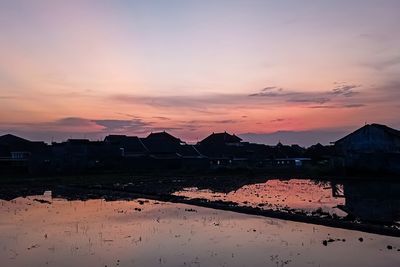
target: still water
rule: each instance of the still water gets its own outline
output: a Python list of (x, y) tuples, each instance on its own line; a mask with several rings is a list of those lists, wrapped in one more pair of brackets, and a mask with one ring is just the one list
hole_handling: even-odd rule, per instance
[(183, 196), (189, 198), (198, 198), (213, 201), (229, 201), (241, 206), (246, 206), (257, 207), (261, 209), (267, 209), (293, 212), (298, 211), (310, 214), (317, 212), (317, 214), (328, 213), (337, 217), (347, 217), (355, 221), (362, 221), (383, 224), (396, 228), (400, 228), (400, 183), (393, 181), (379, 181), (378, 179), (373, 181), (348, 181), (339, 183), (332, 181), (321, 181), (305, 179), (292, 179), (286, 180), (272, 179), (262, 183), (245, 185), (229, 192), (220, 192), (216, 191), (212, 188), (206, 189), (188, 188), (175, 192), (174, 195)]
[(344, 211), (338, 208), (345, 204), (345, 199), (338, 195), (334, 195), (333, 190), (343, 191), (342, 186), (334, 187), (329, 183), (319, 183), (313, 180), (297, 179), (283, 180), (273, 179), (263, 183), (246, 185), (236, 190), (226, 193), (215, 192), (211, 189), (185, 188), (182, 190), (174, 193), (174, 195), (183, 196), (190, 198), (200, 198), (214, 201), (218, 200), (234, 202), (242, 206), (249, 206), (276, 210), (291, 209), (309, 212), (319, 210), (340, 216), (344, 216), (347, 214)]
[[(400, 266), (400, 239), (353, 231), (267, 218), (178, 204), (141, 200), (107, 202), (101, 199), (82, 201), (69, 201), (47, 195), (15, 199), (11, 201), (0, 201), (0, 258), (1, 266), (141, 266), (375, 266)], [(330, 239), (335, 240), (324, 245), (322, 241)]]

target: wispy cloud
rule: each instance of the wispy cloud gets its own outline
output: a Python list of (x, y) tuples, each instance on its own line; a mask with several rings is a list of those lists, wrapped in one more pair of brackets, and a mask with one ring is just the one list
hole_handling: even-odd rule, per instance
[(94, 122), (98, 125), (102, 126), (103, 128), (104, 126), (103, 131), (108, 132), (132, 132), (141, 131), (146, 128), (152, 125), (152, 123), (144, 121), (145, 120), (139, 119), (126, 120), (108, 119), (103, 119), (101, 120), (91, 120)]
[(155, 124), (152, 122), (141, 119), (122, 120), (116, 119), (92, 119), (77, 117), (65, 117), (53, 121), (45, 122), (31, 123), (33, 122), (25, 123), (11, 123), (6, 126), (13, 128), (26, 129), (31, 129), (32, 131), (36, 129), (52, 131), (57, 130), (61, 130), (67, 132), (102, 132), (106, 133), (119, 132), (123, 133), (149, 131), (155, 128), (159, 128), (159, 126), (153, 127)]
[(52, 122), (42, 123), (41, 123), (44, 127), (45, 125), (50, 126), (58, 126), (77, 127), (91, 126), (93, 125), (93, 121), (84, 118), (76, 117), (65, 117)]
[(287, 102), (302, 103), (312, 103), (323, 104), (328, 102), (332, 100), (331, 99), (327, 97), (320, 97), (304, 96), (300, 96), (302, 97), (291, 98), (286, 100)]
[[(335, 83), (334, 87), (328, 90), (324, 89), (318, 90), (301, 90), (287, 89), (276, 86), (268, 86), (263, 88), (257, 92), (249, 94), (213, 94), (213, 93), (198, 95), (187, 95), (153, 96), (122, 94), (118, 94), (107, 96), (107, 100), (135, 106), (140, 105), (148, 106), (162, 110), (164, 109), (169, 111), (188, 110), (193, 113), (201, 113), (213, 115), (222, 115), (223, 113), (218, 108), (228, 109), (234, 107), (247, 109), (260, 108), (265, 109), (273, 107), (286, 106), (290, 103), (294, 106), (299, 106), (308, 107), (311, 105), (321, 105), (331, 103), (330, 106), (345, 107), (351, 107), (345, 105), (354, 105), (355, 100), (348, 100), (362, 93), (356, 89), (361, 87), (361, 85), (342, 83)], [(164, 116), (152, 116), (163, 121)]]
[(250, 97), (280, 97), (294, 95), (298, 93), (293, 92), (289, 92), (284, 90), (283, 88), (279, 88), (274, 86), (269, 86), (260, 90), (260, 92), (249, 94)]
[(311, 106), (308, 108), (317, 109), (331, 109), (348, 108), (359, 108), (367, 106), (364, 104), (345, 104), (343, 105), (319, 105)]
[(108, 97), (109, 100), (114, 101), (120, 102), (128, 104), (142, 104), (154, 107), (162, 107), (166, 108), (170, 107), (174, 108), (185, 107), (189, 107), (207, 112), (206, 106), (215, 106), (229, 104), (231, 103), (236, 104), (240, 104), (243, 100), (244, 95), (240, 94), (214, 94), (192, 95), (182, 95), (160, 96), (150, 96), (122, 94), (118, 94), (116, 95), (112, 95)]
[(10, 96), (6, 95), (4, 96), (0, 96), (0, 100), (3, 99), (3, 100), (12, 99), (16, 99), (20, 97), (14, 96)]
[(360, 93), (357, 91), (355, 91), (353, 90), (360, 87), (360, 85), (351, 85), (343, 84), (337, 86), (333, 89), (332, 90), (332, 94), (338, 96), (352, 97), (353, 96)]
[(358, 108), (368, 106), (364, 104), (345, 104), (347, 105), (343, 105), (342, 107), (347, 108)]
[(353, 90), (362, 86), (357, 85), (342, 83), (334, 83), (337, 85), (329, 91), (321, 90), (311, 90), (313, 91), (297, 90), (284, 89), (281, 87), (269, 86), (262, 89), (259, 92), (250, 94), (249, 97), (253, 97), (274, 98), (283, 102), (287, 102), (309, 104), (324, 104), (333, 101), (335, 97), (351, 97), (358, 94), (360, 92)]
[(163, 120), (165, 121), (172, 120), (170, 118), (162, 116), (155, 116), (151, 117), (159, 120)]
[(270, 122), (274, 123), (278, 122), (282, 122), (286, 120), (282, 118), (278, 118), (276, 119), (270, 120)]
[(228, 125), (230, 126), (241, 122), (241, 120), (228, 119), (224, 119), (222, 120), (190, 120), (177, 122), (178, 125), (183, 129), (191, 129), (192, 131), (196, 129), (205, 128), (212, 128), (216, 126), (214, 125)]

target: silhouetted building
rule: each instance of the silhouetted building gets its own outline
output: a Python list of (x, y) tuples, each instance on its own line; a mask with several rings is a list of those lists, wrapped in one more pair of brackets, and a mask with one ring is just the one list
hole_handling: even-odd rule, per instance
[(213, 133), (201, 141), (196, 145), (197, 150), (202, 154), (206, 156), (210, 159), (210, 163), (212, 168), (219, 168), (232, 167), (235, 165), (234, 162), (238, 163), (248, 159), (242, 155), (240, 149), (243, 145), (241, 142), (242, 139), (234, 135), (232, 135), (226, 132), (221, 133)]
[(313, 145), (306, 149), (305, 153), (304, 155), (309, 158), (316, 161), (329, 160), (330, 160), (331, 157), (335, 155), (335, 150), (334, 146), (330, 145), (325, 146), (319, 143), (315, 144), (317, 145)]
[(368, 172), (372, 170), (391, 173), (400, 173), (400, 132), (383, 125), (373, 124), (365, 126), (351, 134), (335, 142), (335, 146), (324, 146), (318, 144), (306, 149), (297, 145), (286, 145), (279, 143), (275, 146), (245, 142), (238, 136), (224, 132), (212, 134), (195, 145), (187, 144), (180, 139), (164, 131), (152, 133), (144, 138), (122, 135), (109, 135), (102, 141), (91, 141), (87, 139), (72, 139), (59, 143), (54, 143), (50, 146), (42, 142), (33, 142), (10, 134), (0, 136), (0, 170), (24, 169), (32, 173), (72, 173), (90, 171), (122, 171), (182, 169), (198, 169), (203, 170), (225, 168), (235, 169), (237, 168), (273, 170), (300, 168), (310, 164), (324, 164), (332, 170), (331, 161), (337, 166), (351, 170)]
[(228, 132), (225, 132), (221, 133), (214, 133), (210, 135), (198, 143), (201, 145), (206, 146), (222, 146), (226, 145), (231, 146), (235, 146), (239, 145), (242, 140), (242, 139), (233, 134), (233, 135), (226, 133)]
[(179, 146), (177, 154), (181, 159), (182, 163), (182, 167), (185, 169), (196, 169), (205, 170), (209, 168), (209, 158), (199, 152), (197, 148), (193, 145), (185, 144)]
[(136, 136), (116, 135), (110, 135), (106, 137), (105, 136), (104, 143), (111, 146), (112, 146), (118, 150), (119, 150), (119, 154), (124, 157), (140, 157), (148, 155), (149, 151), (140, 138)]
[(102, 141), (92, 141), (85, 139), (69, 139), (65, 142), (52, 144), (52, 152), (53, 156), (52, 163), (52, 168), (58, 172), (70, 172), (75, 173), (84, 172), (88, 170), (98, 170), (109, 169), (112, 167), (116, 168), (119, 162), (120, 152), (119, 148), (115, 148)]
[(242, 139), (233, 134), (225, 132), (221, 133), (214, 133), (204, 139), (197, 144), (196, 147), (200, 152), (202, 154), (209, 157), (211, 166), (213, 168), (262, 168), (266, 166), (271, 158), (273, 158), (273, 149), (268, 146), (260, 144), (254, 144), (246, 142), (242, 142)]
[(181, 144), (185, 144), (184, 142), (168, 133), (164, 131), (162, 132), (158, 132), (149, 134), (146, 138), (141, 139), (145, 146), (153, 157), (160, 158), (176, 158), (178, 157), (177, 153), (179, 148)]
[(400, 173), (400, 131), (396, 130), (384, 125), (376, 124), (368, 124), (363, 127), (335, 142), (335, 148), (339, 156), (335, 163), (351, 171), (364, 172), (371, 172)]
[(11, 158), (11, 153), (8, 147), (9, 146), (4, 145), (0, 145), (0, 159), (6, 159)]
[(275, 156), (278, 158), (299, 158), (304, 157), (306, 150), (298, 145), (283, 145), (283, 144), (279, 142), (276, 146), (275, 149)]
[(0, 156), (0, 169), (3, 169), (3, 171), (29, 172), (33, 173), (40, 172), (45, 169), (48, 164), (51, 157), (49, 147), (43, 142), (34, 142), (11, 134), (7, 134), (0, 137), (0, 146), (3, 148), (0, 148), (3, 152), (0, 152), (3, 156)]
[(41, 152), (41, 150), (45, 149), (46, 145), (44, 142), (33, 142), (14, 135), (9, 134), (5, 134), (7, 135), (0, 136), (0, 145), (7, 147), (10, 152), (12, 160), (13, 159), (18, 159), (23, 160), (21, 159), (27, 160), (33, 154), (31, 153), (36, 153)]

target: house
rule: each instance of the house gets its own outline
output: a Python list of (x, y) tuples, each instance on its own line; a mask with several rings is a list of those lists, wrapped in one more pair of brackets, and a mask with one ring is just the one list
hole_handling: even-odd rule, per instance
[(240, 146), (242, 139), (233, 134), (233, 135), (226, 133), (228, 132), (225, 132), (221, 133), (213, 133), (198, 143), (203, 146), (225, 146), (223, 145), (232, 146)]
[(0, 136), (0, 145), (7, 147), (10, 152), (10, 158), (16, 160), (28, 160), (33, 151), (36, 150), (36, 146), (37, 146), (39, 142), (32, 142), (23, 138), (10, 134), (5, 134), (7, 135)]
[(52, 165), (57, 171), (62, 172), (79, 172), (87, 169), (89, 158), (89, 151), (88, 146), (90, 145), (90, 141), (87, 139), (69, 139), (65, 142), (57, 143), (52, 143), (52, 150), (53, 158)]
[(148, 151), (150, 159), (149, 163), (152, 168), (165, 169), (178, 169), (182, 167), (182, 158), (178, 152), (181, 146), (186, 144), (180, 139), (175, 137), (167, 132), (163, 131), (164, 132), (155, 132), (150, 134), (145, 138), (141, 138), (141, 140)]
[(145, 146), (143, 140), (137, 136), (115, 135), (110, 135), (104, 138), (104, 143), (111, 153), (110, 153), (108, 158), (111, 164), (118, 167), (119, 170), (129, 170), (148, 169), (152, 168), (152, 166), (149, 149)]
[(280, 142), (278, 142), (278, 143), (275, 147), (275, 157), (284, 158), (299, 158), (303, 157), (306, 151), (306, 150), (298, 145), (294, 144), (295, 145), (285, 145)]
[(242, 159), (243, 157), (247, 159), (247, 164), (249, 167), (256, 168), (263, 168), (270, 167), (271, 165), (271, 161), (275, 156), (274, 151), (274, 147), (262, 144), (257, 144), (245, 142), (241, 142), (243, 143), (242, 149)]
[(306, 149), (305, 154), (306, 157), (310, 158), (315, 161), (326, 161), (330, 159), (331, 157), (335, 155), (335, 151), (334, 146), (330, 145), (327, 145), (325, 146), (319, 143), (316, 144), (311, 146)]
[(149, 134), (146, 138), (141, 139), (143, 143), (153, 157), (166, 158), (174, 158), (178, 157), (177, 153), (180, 146), (186, 143), (179, 139), (164, 131), (162, 132), (157, 132)]
[(246, 142), (242, 142), (242, 139), (236, 135), (225, 132), (214, 133), (199, 142), (196, 146), (200, 153), (210, 158), (210, 163), (212, 168), (256, 168), (265, 167), (266, 162), (265, 160), (272, 157), (272, 151), (271, 147), (261, 144), (255, 144)]
[(277, 168), (299, 168), (304, 166), (308, 164), (309, 166), (311, 163), (311, 159), (309, 158), (274, 158), (272, 162), (273, 166)]
[(191, 169), (189, 170), (198, 169), (208, 169), (209, 165), (208, 158), (204, 155), (193, 145), (187, 144), (180, 139), (164, 131), (162, 132), (157, 132), (149, 134), (147, 137), (141, 140), (149, 152), (152, 162), (153, 168), (155, 167), (163, 169)]
[(197, 146), (187, 144), (183, 144), (178, 147), (177, 155), (181, 158), (182, 164), (182, 168), (187, 169), (192, 169), (190, 170), (196, 169), (201, 170), (208, 169), (209, 167), (209, 158), (204, 155), (200, 153), (196, 147)]
[(226, 132), (222, 133), (213, 133), (199, 142), (196, 147), (203, 154), (211, 158), (230, 158), (234, 157), (234, 151), (238, 151), (237, 147), (241, 147), (244, 145), (240, 142), (243, 140), (235, 135), (232, 135)]
[(206, 156), (210, 159), (210, 163), (212, 168), (228, 167), (233, 165), (233, 160), (238, 153), (239, 152), (237, 148), (241, 146), (242, 139), (236, 136), (237, 135), (232, 135), (226, 132), (219, 133), (213, 133), (201, 141), (197, 143), (196, 148), (201, 154)]
[(368, 124), (333, 143), (338, 157), (335, 162), (336, 166), (340, 166), (349, 171), (366, 172), (376, 172), (383, 173), (400, 174), (400, 131), (381, 124)]
[(118, 149), (113, 149), (105, 143), (101, 141), (91, 141), (87, 139), (68, 139), (67, 141), (59, 143), (52, 143), (52, 156), (53, 154), (52, 167), (59, 172), (72, 172), (70, 173), (83, 172), (89, 170), (98, 170), (108, 168), (116, 162), (120, 162), (116, 158), (120, 152)]
[(1, 163), (0, 169), (11, 169), (14, 171), (22, 171), (26, 172), (35, 173), (39, 171), (44, 169), (48, 163), (51, 157), (49, 148), (47, 144), (42, 142), (31, 141), (11, 134), (7, 134), (0, 137), (0, 145)]
[(0, 159), (6, 159), (11, 158), (11, 153), (8, 146), (4, 145), (0, 145)]
[(170, 142), (178, 144), (180, 143), (181, 144), (185, 143), (180, 139), (170, 134), (165, 131), (161, 131), (163, 132), (153, 132), (149, 134), (146, 138), (146, 140), (160, 141), (165, 142)]
[(116, 135), (109, 135), (104, 139), (104, 143), (113, 147), (118, 151), (119, 151), (118, 154), (123, 157), (137, 157), (146, 156), (149, 152), (149, 151), (140, 138), (136, 136)]

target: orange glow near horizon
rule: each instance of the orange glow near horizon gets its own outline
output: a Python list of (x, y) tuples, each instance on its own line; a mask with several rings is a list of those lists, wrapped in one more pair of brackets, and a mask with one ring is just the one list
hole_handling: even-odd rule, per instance
[[(45, 140), (87, 136), (94, 139), (113, 133), (117, 133), (143, 136), (152, 131), (166, 130), (188, 141), (197, 141), (212, 132), (227, 131), (238, 134), (247, 133), (262, 134), (280, 131), (346, 131), (362, 125), (366, 122), (376, 122), (400, 127), (398, 99), (400, 95), (398, 75), (400, 68), (398, 50), (400, 39), (397, 28), (400, 23), (398, 12), (400, 7), (396, 2), (383, 6), (371, 1), (361, 5), (348, 3), (344, 12), (340, 3), (320, 3), (311, 5), (297, 1), (288, 9), (288, 3), (229, 3), (229, 9), (222, 3), (130, 3), (47, 1), (37, 3), (17, 2), (0, 3), (0, 58), (0, 133), (13, 133), (31, 138)], [(383, 18), (372, 23), (370, 17)]]

